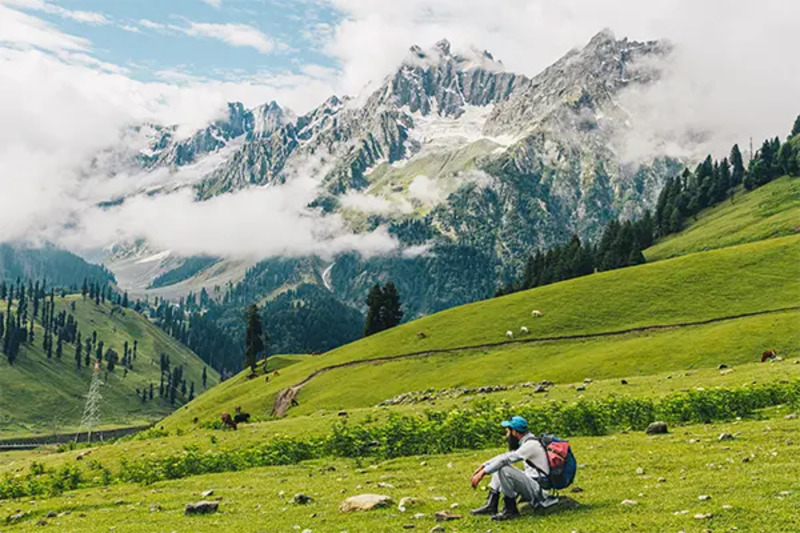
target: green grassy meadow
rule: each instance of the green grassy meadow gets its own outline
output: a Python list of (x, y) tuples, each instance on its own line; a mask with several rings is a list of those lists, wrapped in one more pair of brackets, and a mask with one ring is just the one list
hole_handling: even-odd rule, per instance
[[(151, 432), (89, 449), (44, 449), (0, 454), (0, 492), (18, 480), (30, 493), (0, 501), (2, 531), (182, 531), (313, 532), (432, 531), (436, 511), (449, 510), (463, 518), (441, 524), (445, 531), (565, 531), (588, 532), (657, 531), (800, 531), (798, 461), (800, 447), (800, 262), (800, 235), (793, 235), (796, 183), (781, 179), (751, 193), (738, 195), (733, 203), (701, 213), (696, 224), (647, 250), (649, 264), (593, 275), (445, 311), (347, 345), (320, 356), (282, 355), (268, 359), (270, 375), (248, 378), (246, 371), (220, 384), (164, 419)], [(485, 500), (486, 490), (473, 491), (467, 481), (477, 465), (502, 449), (464, 449), (432, 455), (410, 455), (388, 459), (375, 453), (327, 455), (310, 460), (295, 459), (298, 445), (320, 446), (334, 437), (368, 447), (376, 434), (358, 431), (383, 427), (400, 442), (422, 436), (409, 428), (438, 426), (467, 413), (476, 418), (513, 410), (536, 413), (563, 410), (565, 427), (584, 428), (569, 436), (578, 460), (577, 492), (564, 492), (579, 503), (577, 509), (535, 514), (528, 509), (518, 522), (499, 523), (467, 513)], [(640, 406), (645, 402), (690, 410), (708, 423), (671, 422), (668, 435), (648, 436), (635, 424), (615, 423), (614, 416), (627, 417), (622, 408), (609, 415), (611, 424), (594, 426), (597, 405)], [(299, 390), (298, 405), (278, 420), (269, 415), (277, 394), (322, 369), (345, 362), (355, 364), (319, 373)], [(386, 494), (395, 501), (388, 509), (342, 514), (337, 508), (346, 497), (364, 493)], [(238, 405), (253, 414), (254, 422), (231, 432), (214, 426), (220, 414)], [(69, 471), (80, 479), (77, 490), (43, 490), (45, 477)], [(210, 516), (184, 517), (184, 505), (206, 498), (219, 501), (219, 512)], [(137, 465), (158, 465), (163, 480), (147, 484), (124, 480)], [(408, 392), (420, 392), (414, 402), (378, 407), (380, 402)], [(761, 351), (775, 348), (783, 360), (759, 363)], [(555, 382), (544, 394), (522, 384), (544, 380)], [(396, 505), (405, 496), (422, 500), (404, 513)], [(523, 327), (531, 334), (508, 340), (504, 331)], [(314, 499), (307, 506), (290, 502), (301, 491)], [(400, 359), (371, 363), (371, 358), (411, 354)], [(474, 388), (503, 385), (504, 390), (477, 393)], [(533, 308), (545, 313), (540, 319), (531, 318)], [(774, 387), (795, 391), (783, 397)]]
[[(159, 381), (159, 355), (163, 353), (169, 355), (172, 366), (183, 364), (187, 383), (194, 382), (196, 394), (203, 392), (201, 376), (204, 364), (195, 354), (132, 310), (117, 306), (112, 316), (112, 303), (105, 303), (97, 305), (77, 295), (69, 295), (65, 298), (55, 297), (56, 313), (65, 309), (77, 319), (83, 339), (97, 331), (98, 339), (121, 354), (125, 340), (132, 347), (134, 338), (138, 342), (137, 355), (133, 370), (125, 374), (121, 365), (104, 377), (105, 383), (101, 391), (104, 399), (101, 414), (102, 427), (113, 427), (151, 423), (169, 413), (173, 408), (165, 401), (154, 400), (143, 403), (134, 390), (154, 384), (157, 396)], [(91, 368), (76, 370), (74, 345), (64, 344), (61, 361), (54, 356), (48, 360), (42, 348), (43, 329), (37, 321), (34, 330), (34, 344), (23, 345), (16, 362), (11, 366), (5, 357), (0, 357), (0, 423), (0, 438), (24, 435), (63, 432), (78, 429), (92, 372)], [(208, 367), (208, 388), (219, 381), (217, 373)], [(6, 302), (0, 300), (0, 307), (5, 310)], [(76, 307), (74, 313), (69, 307), (73, 301)]]

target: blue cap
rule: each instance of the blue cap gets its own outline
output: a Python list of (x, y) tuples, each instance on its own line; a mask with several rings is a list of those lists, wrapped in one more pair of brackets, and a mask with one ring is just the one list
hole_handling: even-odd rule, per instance
[(504, 427), (509, 427), (514, 430), (521, 432), (528, 432), (528, 422), (523, 417), (519, 416), (513, 416), (510, 420), (504, 421), (500, 424)]

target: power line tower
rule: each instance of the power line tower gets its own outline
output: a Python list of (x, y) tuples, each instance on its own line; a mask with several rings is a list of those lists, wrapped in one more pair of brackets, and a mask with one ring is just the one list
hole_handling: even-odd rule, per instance
[(100, 416), (100, 405), (102, 400), (102, 396), (100, 392), (100, 387), (104, 384), (100, 378), (100, 361), (96, 359), (92, 377), (83, 414), (81, 421), (81, 426), (86, 426), (88, 430), (87, 438), (87, 442), (91, 442), (92, 429), (99, 424)]

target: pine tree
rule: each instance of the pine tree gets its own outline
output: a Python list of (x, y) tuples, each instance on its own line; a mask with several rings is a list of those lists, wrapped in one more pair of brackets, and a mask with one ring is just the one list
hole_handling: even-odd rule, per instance
[(394, 283), (390, 281), (384, 286), (381, 301), (381, 322), (384, 330), (397, 326), (402, 320), (404, 313), (403, 313), (399, 294)]
[(202, 375), (202, 385), (204, 389), (207, 387), (207, 369), (204, 365)]
[(58, 335), (57, 340), (56, 354), (56, 358), (60, 361), (62, 357), (63, 353), (63, 346), (62, 339), (61, 335)]
[(255, 370), (258, 354), (263, 351), (264, 347), (262, 336), (262, 325), (259, 310), (256, 304), (252, 304), (247, 308), (246, 319), (247, 325), (246, 329), (245, 346), (245, 366), (250, 368), (251, 374), (255, 374)]
[(790, 138), (792, 138), (798, 135), (800, 135), (800, 115), (798, 115), (794, 123), (792, 130), (790, 134)]
[(76, 369), (79, 370), (81, 369), (82, 357), (82, 350), (83, 346), (79, 339), (75, 346), (75, 355)]
[(190, 387), (188, 401), (192, 401), (194, 398), (195, 393), (194, 386), (194, 382), (190, 382)]
[(365, 323), (364, 336), (369, 336), (383, 329), (381, 322), (381, 306), (383, 294), (380, 285), (376, 284), (369, 291), (366, 302), (368, 307)]
[(84, 277), (81, 292), (83, 300), (85, 301), (87, 296), (88, 288), (87, 283), (87, 279), (85, 278)]

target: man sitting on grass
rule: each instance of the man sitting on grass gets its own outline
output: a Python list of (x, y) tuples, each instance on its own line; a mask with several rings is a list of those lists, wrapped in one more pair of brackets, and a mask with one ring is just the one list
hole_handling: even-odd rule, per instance
[[(486, 462), (475, 471), (471, 479), (472, 488), (476, 488), (485, 475), (491, 474), (488, 499), (485, 505), (470, 512), (474, 515), (491, 515), (493, 520), (506, 520), (518, 517), (517, 497), (533, 505), (547, 505), (548, 499), (538, 480), (540, 476), (548, 476), (550, 469), (547, 454), (541, 442), (528, 431), (528, 422), (520, 416), (514, 416), (510, 420), (501, 422), (505, 429), (510, 451), (499, 455)], [(498, 514), (498, 510), (500, 494), (503, 494), (504, 506), (503, 512)], [(512, 464), (521, 461), (525, 461), (525, 471), (517, 468)]]

